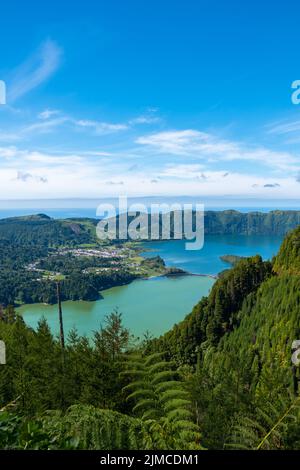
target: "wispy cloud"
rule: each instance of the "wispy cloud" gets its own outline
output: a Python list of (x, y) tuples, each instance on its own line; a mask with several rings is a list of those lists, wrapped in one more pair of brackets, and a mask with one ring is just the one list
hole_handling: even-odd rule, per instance
[(38, 118), (42, 120), (46, 120), (55, 115), (59, 114), (60, 112), (59, 110), (51, 109), (45, 109), (45, 110), (38, 114)]
[(279, 188), (281, 185), (278, 183), (272, 183), (258, 184), (256, 183), (251, 186), (254, 188)]
[(99, 121), (82, 119), (78, 120), (74, 119), (73, 122), (76, 125), (83, 128), (89, 128), (93, 131), (98, 135), (113, 133), (127, 130), (135, 126), (140, 125), (147, 125), (156, 123), (161, 121), (160, 117), (153, 115), (154, 111), (150, 112), (127, 120), (127, 121), (119, 123), (114, 123)]
[(57, 131), (61, 132), (64, 125), (68, 125), (68, 130), (75, 132), (80, 128), (91, 130), (96, 135), (106, 135), (116, 133), (127, 129), (129, 127), (125, 124), (117, 124), (105, 122), (100, 122), (85, 120), (77, 120), (69, 116), (59, 113), (59, 111), (54, 112), (46, 111), (38, 115), (38, 120), (34, 122), (29, 123), (11, 131), (0, 132), (0, 141), (5, 142), (13, 142), (22, 140), (25, 137), (32, 137), (34, 138), (39, 135)]
[(120, 194), (137, 195), (176, 195), (181, 194), (200, 195), (234, 195), (238, 196), (245, 195), (253, 197), (261, 196), (272, 197), (297, 197), (299, 193), (299, 184), (294, 176), (280, 175), (275, 181), (266, 176), (251, 175), (246, 172), (224, 171), (224, 169), (212, 170), (202, 163), (183, 163), (173, 164), (159, 161), (154, 165), (150, 165), (146, 170), (142, 163), (132, 171), (128, 171), (128, 161), (121, 158), (117, 159), (105, 156), (89, 156), (91, 152), (81, 153), (63, 151), (59, 153), (38, 151), (11, 146), (6, 148), (0, 147), (1, 168), (0, 177), (0, 184), (2, 191), (8, 198), (23, 197), (49, 197), (50, 194), (56, 197), (84, 197), (115, 196)]
[(79, 127), (88, 128), (92, 129), (97, 135), (100, 135), (112, 133), (128, 129), (128, 125), (124, 123), (112, 123), (102, 122), (90, 120), (73, 120), (73, 123)]
[(299, 157), (288, 152), (280, 151), (274, 151), (265, 147), (247, 146), (239, 142), (221, 139), (217, 136), (196, 130), (190, 129), (185, 130), (180, 130), (161, 132), (139, 137), (135, 142), (139, 144), (147, 147), (159, 154), (165, 154), (190, 157), (212, 162), (215, 161), (233, 161), (238, 160), (246, 162), (251, 161), (259, 162), (263, 165), (267, 165), (275, 169), (295, 171), (300, 168)]
[(111, 186), (122, 186), (124, 185), (124, 181), (106, 181), (105, 184)]
[(138, 124), (150, 124), (152, 119), (160, 119), (148, 116), (142, 116), (131, 119), (124, 122), (110, 122), (102, 120), (79, 119), (61, 111), (54, 109), (45, 109), (37, 115), (37, 119), (17, 127), (13, 126), (11, 130), (2, 131), (0, 130), (0, 141), (5, 142), (16, 142), (31, 136), (34, 138), (40, 134), (55, 132), (60, 133), (62, 130), (62, 126), (67, 126), (69, 132), (78, 133), (84, 131), (91, 133), (92, 135), (99, 136), (108, 135), (126, 131), (131, 129)]
[(271, 134), (275, 134), (280, 135), (287, 134), (300, 131), (300, 120), (293, 120), (295, 121), (283, 122), (274, 124), (270, 126), (268, 126), (268, 133)]
[(10, 104), (40, 85), (53, 75), (58, 68), (61, 60), (62, 52), (61, 48), (53, 41), (49, 39), (43, 43), (41, 45), (37, 51), (24, 62), (14, 71), (12, 79), (8, 85), (8, 94), (7, 99)]
[(19, 171), (18, 170), (16, 179), (21, 181), (24, 182), (30, 182), (33, 180), (40, 183), (47, 183), (47, 178), (42, 176), (36, 175), (26, 172)]
[(65, 123), (68, 119), (63, 116), (55, 118), (44, 120), (40, 120), (21, 127), (17, 129), (11, 131), (3, 132), (0, 131), (0, 141), (5, 142), (16, 142), (22, 140), (26, 137), (30, 137), (31, 136), (35, 137), (40, 134), (44, 134), (49, 133), (56, 129)]
[(154, 116), (142, 115), (129, 120), (129, 125), (148, 124), (152, 124), (157, 123), (161, 121), (161, 118), (157, 116)]
[(40, 164), (49, 166), (70, 165), (74, 165), (83, 163), (84, 159), (80, 156), (75, 154), (61, 155), (57, 155), (43, 152), (20, 149), (15, 146), (11, 146), (7, 147), (0, 147), (0, 158), (7, 160), (11, 165), (14, 161), (19, 162), (35, 164)]
[(21, 137), (27, 134), (46, 133), (51, 131), (51, 130), (56, 128), (64, 123), (68, 120), (67, 118), (62, 116), (63, 117), (59, 117), (51, 119), (44, 120), (40, 122), (37, 122), (27, 126), (20, 130), (20, 133), (19, 131)]
[(198, 178), (204, 176), (203, 171), (204, 166), (199, 164), (179, 164), (175, 165), (169, 164), (171, 165), (167, 165), (165, 169), (160, 173), (160, 176), (167, 177), (171, 177), (189, 179), (193, 179)]

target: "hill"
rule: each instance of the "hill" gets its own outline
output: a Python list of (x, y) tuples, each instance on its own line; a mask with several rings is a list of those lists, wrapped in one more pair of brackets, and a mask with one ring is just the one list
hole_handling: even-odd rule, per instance
[[(299, 370), (291, 364), (292, 342), (300, 338), (300, 253), (299, 244), (300, 226), (287, 235), (273, 263), (263, 262), (259, 256), (241, 260), (230, 270), (225, 272), (215, 284), (209, 296), (201, 300), (187, 317), (170, 331), (150, 344), (150, 351), (167, 351), (171, 359), (176, 360), (179, 365), (189, 364), (198, 371), (193, 378), (191, 388), (195, 394), (195, 402), (205, 430), (204, 441), (208, 447), (221, 448), (227, 445), (231, 438), (247, 448), (253, 448), (266, 428), (289, 412), (290, 400), (296, 400), (299, 392)], [(297, 448), (300, 441), (300, 415), (296, 413), (295, 422), (290, 431), (291, 435), (284, 437), (279, 431), (277, 447), (284, 446), (284, 441)], [(266, 448), (277, 448), (273, 440), (265, 442)], [(234, 411), (235, 418), (229, 415)]]
[(210, 234), (229, 234), (252, 235), (285, 235), (286, 233), (300, 225), (300, 211), (290, 210), (278, 210), (265, 213), (256, 211), (254, 212), (243, 213), (235, 210), (227, 210), (223, 211), (209, 211), (205, 212), (205, 233)]
[(280, 274), (280, 273), (295, 274), (300, 275), (300, 226), (297, 229), (288, 234), (288, 235), (283, 242), (280, 249), (275, 261), (274, 266), (274, 271)]
[[(204, 233), (210, 235), (224, 235), (228, 234), (237, 235), (252, 235), (281, 236), (300, 225), (300, 211), (290, 210), (282, 210), (271, 211), (266, 213), (257, 211), (245, 213), (234, 210), (225, 210), (223, 211), (205, 211), (204, 216)], [(143, 228), (143, 239), (147, 238), (150, 239), (151, 229), (151, 214), (143, 213), (139, 213)], [(172, 211), (170, 213), (170, 236), (174, 238), (174, 219), (176, 215), (180, 217), (180, 213)], [(169, 222), (163, 222), (162, 214), (160, 214), (158, 221), (160, 237), (161, 236), (163, 223), (169, 224)], [(191, 216), (193, 231), (196, 231), (196, 213), (192, 210)], [(119, 220), (119, 215), (115, 219), (111, 219), (113, 224), (116, 224), (118, 234)], [(128, 225), (136, 218), (131, 215), (128, 218)], [(184, 220), (183, 215), (181, 212), (182, 224), (184, 227)], [(157, 218), (154, 222), (157, 223)]]
[(95, 228), (97, 221), (90, 219), (84, 219), (80, 220), (70, 219), (63, 220), (53, 219), (43, 214), (9, 218), (0, 220), (0, 241), (7, 241), (12, 244), (28, 246), (33, 245), (37, 245), (47, 247), (70, 246), (75, 246), (79, 244), (90, 243), (95, 243), (96, 237)]

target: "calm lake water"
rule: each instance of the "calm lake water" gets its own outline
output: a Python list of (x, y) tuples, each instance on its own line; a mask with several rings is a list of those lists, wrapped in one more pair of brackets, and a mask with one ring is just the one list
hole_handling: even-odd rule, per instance
[(206, 235), (203, 248), (200, 250), (191, 251), (185, 250), (185, 240), (180, 240), (157, 242), (149, 242), (143, 243), (143, 247), (148, 250), (143, 256), (149, 257), (159, 255), (163, 258), (168, 266), (176, 266), (192, 273), (209, 274), (217, 274), (221, 271), (229, 267), (229, 265), (221, 260), (219, 256), (230, 254), (242, 256), (251, 256), (259, 254), (265, 259), (270, 259), (277, 253), (282, 241), (282, 237), (268, 236), (214, 235)]
[[(63, 302), (64, 327), (67, 332), (75, 326), (80, 334), (92, 335), (94, 331), (98, 329), (105, 316), (117, 308), (123, 315), (124, 323), (135, 335), (140, 336), (147, 331), (156, 336), (162, 334), (184, 318), (192, 309), (201, 297), (208, 294), (214, 282), (213, 278), (198, 276), (182, 276), (169, 278), (159, 277), (146, 280), (137, 280), (128, 285), (109, 289), (102, 292), (104, 299), (94, 302)], [(149, 251), (145, 252), (144, 256), (160, 255), (165, 261), (168, 266), (176, 266), (193, 273), (208, 274), (216, 274), (222, 270), (228, 268), (228, 264), (221, 261), (219, 257), (225, 254), (232, 254), (244, 256), (259, 254), (265, 259), (269, 259), (277, 252), (281, 242), (281, 238), (254, 236), (235, 236), (206, 236), (204, 247), (201, 251), (186, 251), (184, 241), (149, 242), (143, 245)], [(57, 333), (59, 329), (57, 307), (40, 304), (21, 306), (19, 311), (30, 326), (36, 327), (41, 316), (45, 316), (53, 332)]]
[[(104, 299), (94, 302), (63, 302), (64, 327), (67, 332), (75, 326), (79, 333), (91, 336), (93, 332), (99, 328), (105, 316), (117, 308), (123, 314), (124, 324), (137, 336), (143, 335), (147, 330), (154, 335), (158, 335), (166, 331), (183, 318), (199, 300), (202, 296), (207, 294), (213, 284), (214, 280), (208, 277), (185, 276), (183, 277), (161, 278), (154, 278), (147, 280), (137, 280), (128, 285), (109, 289), (102, 292)], [(57, 333), (59, 329), (57, 307), (38, 304), (29, 306), (24, 306), (19, 309), (27, 324), (35, 328), (39, 318), (44, 315), (53, 331)]]

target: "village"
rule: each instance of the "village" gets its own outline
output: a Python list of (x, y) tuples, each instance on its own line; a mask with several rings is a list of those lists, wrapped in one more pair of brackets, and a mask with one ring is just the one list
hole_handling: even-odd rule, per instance
[[(79, 246), (74, 248), (65, 247), (56, 249), (49, 253), (48, 258), (38, 259), (24, 266), (26, 270), (38, 274), (36, 281), (40, 282), (44, 280), (62, 280), (66, 278), (71, 270), (80, 270), (82, 275), (94, 274), (95, 275), (107, 275), (115, 273), (121, 273), (125, 271), (137, 277), (142, 276), (146, 277), (153, 274), (153, 262), (149, 259), (142, 257), (140, 251), (142, 250), (134, 244), (128, 243), (129, 244), (88, 247)], [(162, 266), (158, 266), (158, 272), (160, 275)], [(61, 269), (53, 269), (57, 266), (61, 266)], [(67, 267), (72, 264), (71, 268)]]

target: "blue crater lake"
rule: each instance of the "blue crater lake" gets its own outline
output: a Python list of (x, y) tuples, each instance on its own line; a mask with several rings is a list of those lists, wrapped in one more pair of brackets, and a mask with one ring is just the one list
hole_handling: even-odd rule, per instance
[(181, 240), (149, 242), (143, 243), (143, 247), (148, 251), (143, 254), (148, 257), (159, 255), (164, 259), (167, 266), (175, 266), (192, 273), (215, 275), (230, 266), (221, 260), (220, 256), (229, 254), (247, 257), (259, 254), (264, 259), (271, 259), (278, 251), (283, 237), (268, 236), (224, 235), (206, 235), (203, 248), (200, 250), (185, 250), (185, 241)]
[[(196, 276), (188, 275), (176, 277), (158, 277), (145, 280), (137, 280), (128, 285), (113, 288), (102, 291), (103, 299), (93, 302), (63, 302), (64, 326), (67, 334), (75, 326), (79, 334), (90, 336), (99, 328), (106, 315), (116, 309), (123, 313), (124, 324), (137, 336), (141, 336), (147, 331), (156, 336), (165, 332), (185, 317), (202, 297), (208, 294), (215, 280), (208, 276)], [(160, 255), (165, 261), (167, 266), (176, 266), (192, 273), (198, 274), (215, 275), (230, 266), (219, 259), (221, 255), (230, 254), (242, 256), (251, 256), (259, 253), (264, 259), (269, 259), (277, 253), (282, 239), (278, 237), (216, 235), (206, 236), (203, 249), (198, 251), (185, 251), (185, 242), (181, 240), (176, 241), (148, 242), (143, 244), (145, 257)], [(39, 320), (43, 315), (47, 320), (53, 333), (58, 333), (59, 329), (57, 309), (56, 305), (35, 304), (22, 306), (18, 309), (27, 324), (35, 328)]]

